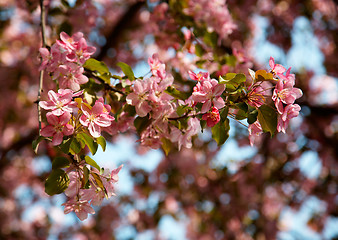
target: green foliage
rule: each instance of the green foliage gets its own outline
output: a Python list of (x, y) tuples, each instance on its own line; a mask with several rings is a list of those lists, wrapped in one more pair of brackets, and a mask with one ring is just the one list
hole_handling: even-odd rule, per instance
[(264, 132), (270, 132), (271, 136), (272, 135), (275, 133), (277, 126), (277, 115), (276, 111), (273, 107), (266, 105), (262, 105), (258, 110), (258, 119), (261, 125)]
[(51, 195), (59, 194), (65, 191), (67, 188), (69, 184), (69, 178), (65, 171), (62, 171), (64, 170), (58, 168), (53, 170), (46, 180), (45, 185), (45, 191), (48, 195), (53, 196)]
[(46, 139), (45, 137), (41, 136), (40, 135), (37, 139), (32, 142), (32, 147), (35, 153), (37, 154), (38, 149), (39, 145), (42, 140)]
[(83, 132), (84, 133), (79, 133), (77, 136), (77, 138), (81, 143), (82, 148), (84, 148), (84, 146), (87, 146), (90, 151), (94, 156), (97, 150), (98, 146), (98, 145), (96, 141), (89, 135), (88, 134)]
[(137, 117), (134, 121), (134, 125), (139, 135), (140, 134), (151, 124), (151, 121), (148, 116), (144, 116), (146, 117)]
[(247, 123), (250, 124), (254, 124), (252, 123), (256, 122), (258, 114), (258, 112), (256, 109), (252, 111), (248, 114)]
[(132, 69), (128, 64), (121, 62), (120, 62), (116, 64), (118, 65), (116, 66), (119, 66), (127, 78), (131, 81), (135, 80), (135, 77)]
[(71, 35), (73, 27), (72, 26), (68, 21), (64, 21), (63, 23), (59, 25), (58, 30), (58, 35), (62, 32), (64, 32), (68, 34), (69, 35)]
[(96, 73), (96, 76), (100, 78), (107, 83), (110, 84), (110, 79), (112, 76), (112, 75), (109, 70), (109, 69), (105, 63), (101, 61), (99, 61), (91, 58), (87, 60), (83, 66), (86, 69)]
[(178, 115), (178, 116), (182, 116), (189, 111), (193, 110), (192, 109), (190, 106), (186, 105), (180, 105), (179, 107), (178, 105), (176, 112)]
[(272, 73), (269, 73), (264, 70), (258, 70), (259, 71), (256, 71), (255, 75), (255, 79), (256, 83), (258, 81), (275, 81), (273, 77)]
[(106, 194), (107, 196), (106, 191), (104, 187), (103, 183), (100, 177), (97, 173), (91, 172), (90, 173), (93, 177), (98, 187), (99, 187), (105, 192), (105, 196)]
[(85, 159), (86, 163), (100, 171), (100, 167), (99, 166), (95, 161), (96, 160), (94, 160), (88, 156), (85, 156)]
[(63, 141), (59, 146), (62, 152), (66, 154), (70, 153), (69, 152), (70, 147), (72, 142), (72, 138), (67, 138), (69, 139), (63, 140)]
[(100, 137), (96, 139), (96, 142), (101, 146), (103, 151), (107, 150), (106, 149), (106, 141), (104, 137), (102, 136), (100, 136)]
[(164, 91), (167, 93), (172, 96), (181, 100), (186, 100), (189, 96), (189, 94), (184, 92), (182, 92), (171, 86), (170, 86)]
[(162, 138), (161, 140), (162, 144), (162, 148), (164, 151), (166, 156), (168, 155), (172, 148), (172, 144), (171, 141), (165, 138)]
[(85, 165), (83, 168), (83, 178), (81, 179), (83, 188), (88, 189), (89, 189), (90, 185), (89, 180), (89, 176), (90, 172), (88, 168)]
[(80, 152), (82, 148), (81, 149), (81, 144), (76, 138), (72, 138), (72, 140), (70, 146), (70, 152), (74, 155), (80, 153)]
[(240, 73), (239, 74), (233, 73), (227, 73), (227, 74), (222, 77), (221, 75), (219, 78), (219, 83), (221, 84), (225, 84), (226, 86), (226, 90), (229, 92), (234, 92), (239, 89), (240, 86), (246, 81), (246, 77), (244, 74)]
[(229, 119), (224, 120), (226, 121), (222, 121), (222, 120), (216, 124), (216, 125), (211, 128), (212, 134), (212, 138), (217, 142), (218, 146), (219, 146), (223, 145), (228, 138), (229, 136), (230, 125), (229, 124)]
[(69, 160), (65, 157), (62, 157), (61, 156), (54, 158), (54, 159), (52, 163), (52, 169), (66, 168), (70, 166), (70, 164)]

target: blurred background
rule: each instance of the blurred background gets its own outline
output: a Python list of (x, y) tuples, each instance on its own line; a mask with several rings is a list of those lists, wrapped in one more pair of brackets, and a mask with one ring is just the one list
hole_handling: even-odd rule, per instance
[[(40, 2), (36, 0), (0, 0), (0, 239), (210, 239), (307, 240), (338, 239), (338, 80), (338, 6), (334, 0), (287, 0), (281, 1), (265, 0), (229, 1), (215, 0), (171, 0), (167, 1), (107, 0), (43, 0), (47, 13), (46, 44), (51, 45), (62, 31), (72, 34), (81, 30), (89, 42), (97, 48), (94, 58), (105, 61), (112, 71), (119, 74), (115, 64), (121, 61), (132, 65), (136, 76), (145, 76), (150, 70), (146, 59), (156, 52), (182, 86), (189, 86), (187, 70), (198, 71), (203, 68), (216, 76), (230, 72), (247, 72), (247, 68), (269, 70), (268, 61), (271, 56), (296, 75), (296, 86), (302, 89), (304, 96), (296, 101), (302, 108), (300, 115), (291, 122), (286, 134), (279, 133), (273, 138), (264, 133), (252, 148), (248, 140), (248, 129), (232, 119), (230, 137), (221, 149), (212, 139), (210, 132), (205, 131), (193, 139), (193, 147), (173, 150), (167, 157), (162, 150), (155, 150), (140, 146), (137, 137), (131, 132), (106, 137), (110, 142), (105, 153), (99, 152), (93, 157), (101, 166), (112, 168), (124, 164), (116, 190), (117, 196), (95, 208), (96, 213), (81, 223), (73, 213), (64, 216), (62, 204), (66, 199), (63, 194), (50, 197), (44, 192), (44, 182), (51, 169), (51, 158), (57, 153), (50, 144), (42, 143), (36, 156), (30, 144), (38, 136), (37, 101), (40, 61), (37, 50), (42, 46), (40, 28)], [(55, 89), (55, 83), (46, 77), (43, 99), (48, 89)]]

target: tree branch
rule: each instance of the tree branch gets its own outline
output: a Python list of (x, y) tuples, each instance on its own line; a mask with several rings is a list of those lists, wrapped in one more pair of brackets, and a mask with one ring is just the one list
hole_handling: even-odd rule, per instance
[(139, 10), (145, 3), (145, 1), (138, 1), (129, 7), (129, 8), (121, 18), (106, 38), (106, 43), (101, 49), (99, 55), (95, 58), (98, 60), (103, 60), (107, 54), (107, 51), (111, 48), (116, 48), (117, 45), (119, 41), (119, 38), (126, 29), (130, 26), (131, 22), (130, 20), (136, 15)]
[[(39, 133), (40, 135), (42, 118), (41, 115), (41, 108), (39, 104), (41, 98), (41, 94), (43, 90), (43, 80), (44, 70), (42, 70), (40, 71), (39, 82), (39, 87), (37, 101), (38, 118), (39, 124)], [(45, 47), (46, 45), (45, 27), (46, 25), (46, 13), (45, 9), (44, 2), (43, 0), (40, 0), (41, 16), (41, 27), (42, 43), (42, 47)]]

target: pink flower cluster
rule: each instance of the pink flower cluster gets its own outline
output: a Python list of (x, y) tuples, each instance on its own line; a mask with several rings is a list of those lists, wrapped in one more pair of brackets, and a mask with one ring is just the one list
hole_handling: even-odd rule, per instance
[(88, 129), (90, 133), (93, 137), (97, 138), (101, 136), (101, 127), (105, 128), (109, 127), (114, 120), (113, 116), (109, 115), (111, 109), (110, 105), (106, 104), (104, 104), (104, 102), (103, 98), (99, 98), (95, 103), (93, 107), (92, 108), (89, 104), (83, 103), (81, 105), (81, 109), (83, 114), (80, 118), (80, 122), (83, 126), (88, 127)]
[(76, 93), (74, 94), (72, 90), (68, 89), (59, 89), (58, 93), (55, 93), (52, 89), (48, 93), (49, 101), (40, 101), (39, 104), (41, 108), (51, 111), (46, 114), (47, 120), (50, 125), (46, 126), (47, 127), (42, 128), (40, 134), (45, 137), (53, 137), (52, 142), (54, 146), (61, 144), (62, 140), (63, 140), (63, 136), (67, 136), (72, 135), (74, 131), (74, 127), (68, 123), (71, 118), (71, 114), (76, 108), (76, 102), (72, 101), (72, 98), (82, 93)]
[[(88, 180), (89, 184), (89, 188), (85, 188), (83, 187), (80, 179), (84, 177), (80, 171), (73, 171), (68, 174), (70, 181), (69, 185), (65, 193), (69, 198), (67, 202), (66, 202), (61, 205), (65, 206), (64, 213), (67, 214), (74, 211), (75, 213), (81, 221), (85, 220), (88, 216), (88, 214), (94, 214), (95, 212), (91, 205), (100, 206), (105, 196), (107, 199), (115, 195), (114, 190), (114, 186), (119, 180), (118, 174), (121, 169), (124, 166), (122, 165), (116, 169), (115, 169), (110, 172), (107, 168), (102, 175), (97, 169), (91, 170), (91, 174)], [(82, 166), (83, 168), (87, 168), (87, 166)]]
[[(277, 131), (285, 133), (287, 127), (291, 119), (298, 116), (301, 108), (298, 104), (294, 104), (295, 100), (299, 98), (303, 95), (301, 89), (294, 87), (295, 83), (295, 75), (290, 73), (291, 69), (286, 70), (286, 68), (279, 64), (275, 64), (274, 58), (270, 56), (269, 64), (271, 69), (271, 73), (276, 77), (277, 83), (273, 91), (272, 99), (275, 105), (278, 114)], [(249, 136), (250, 144), (253, 145), (256, 137), (260, 135), (263, 131), (261, 126), (257, 120), (255, 123), (249, 126)], [(260, 107), (259, 103), (256, 107)]]
[(210, 79), (209, 74), (210, 73), (200, 72), (196, 74), (192, 72), (189, 72), (189, 75), (192, 80), (198, 81), (196, 85), (193, 90), (192, 96), (190, 98), (194, 104), (199, 103), (203, 103), (201, 110), (201, 113), (205, 113), (202, 118), (202, 119), (207, 121), (207, 126), (212, 127), (220, 121), (219, 110), (225, 106), (225, 102), (221, 96), (225, 89), (225, 85), (220, 83), (215, 79)]
[(221, 39), (226, 39), (237, 27), (232, 18), (226, 5), (225, 1), (213, 0), (188, 0), (188, 8), (184, 9), (184, 12), (189, 15), (194, 17), (195, 21), (200, 24), (204, 24), (208, 26), (208, 30), (217, 32)]
[(164, 91), (173, 84), (173, 76), (165, 72), (165, 65), (161, 62), (155, 53), (148, 61), (153, 75), (149, 78), (143, 79), (138, 79), (134, 81), (133, 92), (128, 95), (126, 99), (127, 103), (134, 106), (137, 114), (140, 117), (148, 117), (151, 124), (142, 132), (140, 141), (141, 145), (148, 146), (154, 148), (159, 148), (162, 144), (161, 139), (164, 138), (169, 139), (173, 142), (178, 142), (179, 148), (182, 146), (191, 147), (191, 137), (199, 132), (199, 121), (194, 117), (188, 119), (186, 129), (180, 129), (169, 123), (168, 119), (178, 117), (176, 111), (178, 106), (178, 102), (173, 100), (175, 99)]
[(275, 88), (273, 92), (272, 100), (274, 101), (276, 108), (279, 114), (278, 120), (277, 131), (286, 133), (285, 132), (290, 120), (291, 119), (298, 116), (301, 109), (298, 104), (294, 104), (295, 100), (299, 98), (303, 95), (302, 91), (298, 88), (294, 88), (295, 80), (295, 74), (290, 74), (291, 68), (287, 70), (282, 66), (274, 63), (274, 60), (271, 56), (269, 63), (272, 70), (279, 78)]
[(74, 91), (80, 90), (80, 84), (88, 83), (88, 78), (83, 74), (84, 70), (83, 65), (90, 57), (96, 51), (95, 47), (87, 46), (86, 40), (83, 36), (83, 33), (79, 32), (75, 33), (72, 37), (63, 32), (59, 35), (61, 40), (57, 40), (51, 47), (49, 51), (47, 48), (40, 48), (39, 52), (43, 60), (39, 70), (45, 70), (52, 74), (53, 78), (59, 81), (60, 88), (68, 88)]

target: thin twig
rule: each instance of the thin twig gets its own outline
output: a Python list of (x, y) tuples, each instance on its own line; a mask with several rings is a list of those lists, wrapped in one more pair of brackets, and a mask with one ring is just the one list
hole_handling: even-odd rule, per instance
[(88, 75), (86, 76), (94, 78), (102, 84), (104, 85), (105, 89), (115, 92), (119, 93), (125, 96), (127, 94), (122, 91), (115, 88), (109, 84), (107, 83), (102, 79), (94, 75), (93, 72), (85, 68), (85, 75)]
[[(40, 135), (42, 118), (41, 112), (41, 108), (39, 104), (41, 96), (41, 94), (43, 90), (43, 80), (44, 70), (41, 70), (40, 72), (39, 83), (39, 87), (37, 101), (38, 118), (39, 124), (39, 133)], [(45, 31), (46, 21), (45, 23), (46, 17), (45, 7), (43, 1), (44, 0), (40, 0), (41, 16), (41, 27), (42, 43), (42, 47), (45, 47), (46, 45), (46, 40)]]

